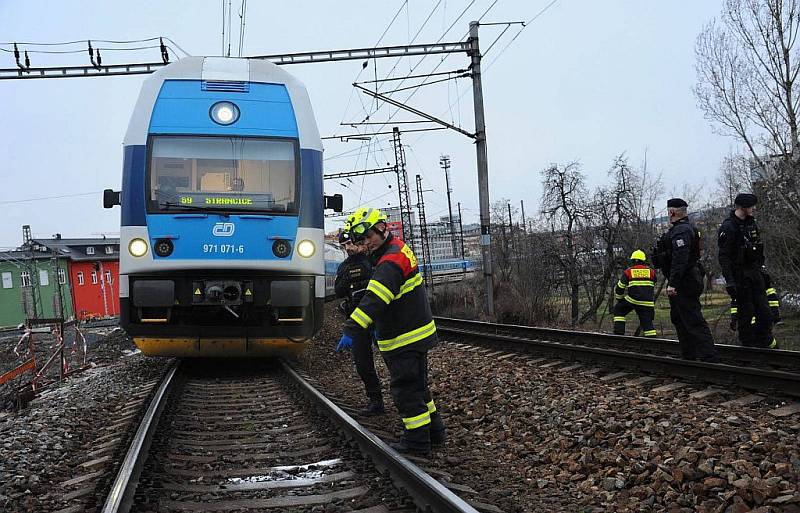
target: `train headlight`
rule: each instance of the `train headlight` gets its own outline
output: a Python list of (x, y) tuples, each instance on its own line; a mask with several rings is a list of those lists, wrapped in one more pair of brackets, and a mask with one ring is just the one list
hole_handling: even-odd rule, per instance
[(240, 115), (239, 108), (232, 102), (223, 101), (213, 104), (210, 110), (210, 116), (215, 123), (222, 125), (229, 125), (237, 121)]
[(309, 240), (301, 240), (297, 245), (297, 252), (300, 256), (305, 258), (309, 258), (314, 255), (315, 251), (315, 246), (313, 242)]
[(148, 248), (147, 242), (143, 239), (139, 238), (134, 238), (129, 242), (128, 249), (130, 254), (135, 257), (140, 257), (144, 256), (147, 252)]

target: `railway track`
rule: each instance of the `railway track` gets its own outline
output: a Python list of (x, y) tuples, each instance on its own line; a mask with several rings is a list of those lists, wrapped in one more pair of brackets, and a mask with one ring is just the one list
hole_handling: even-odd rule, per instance
[(679, 359), (679, 347), (677, 341), (564, 330), (499, 324), (459, 319), (436, 317), (437, 329), (440, 334), (454, 340), (510, 351), (573, 360), (589, 361), (649, 372), (663, 373), (676, 377), (729, 386), (733, 385), (752, 390), (775, 391), (781, 395), (800, 397), (800, 352), (759, 349), (725, 345), (716, 346), (723, 363), (709, 363)]
[[(210, 368), (209, 364), (183, 363), (170, 370), (160, 385), (140, 425), (103, 508), (104, 513), (131, 511), (329, 511), (328, 507), (372, 513), (405, 512), (413, 511), (472, 512), (476, 511), (447, 488), (401, 456), (343, 412), (285, 363), (257, 364), (248, 369)], [(388, 472), (391, 481), (379, 474)]]

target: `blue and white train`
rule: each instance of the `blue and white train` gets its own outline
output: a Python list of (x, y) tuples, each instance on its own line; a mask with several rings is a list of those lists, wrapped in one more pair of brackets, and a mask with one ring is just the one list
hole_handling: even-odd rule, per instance
[(321, 327), (326, 293), (323, 234), (323, 214), (326, 203), (341, 211), (341, 198), (323, 197), (322, 146), (308, 94), (303, 84), (279, 67), (267, 61), (214, 57), (190, 57), (172, 63), (150, 76), (143, 85), (125, 137), (122, 192), (105, 191), (104, 207), (121, 204), (120, 322), (144, 354), (171, 356), (228, 356), (297, 354)]

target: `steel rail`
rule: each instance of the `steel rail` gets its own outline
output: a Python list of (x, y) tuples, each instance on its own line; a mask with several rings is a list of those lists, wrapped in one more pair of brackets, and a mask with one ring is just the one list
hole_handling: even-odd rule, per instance
[(670, 356), (664, 356), (577, 344), (522, 338), (479, 331), (436, 326), (440, 332), (491, 342), (491, 347), (521, 353), (540, 355), (544, 354), (555, 357), (607, 364), (648, 372), (663, 372), (673, 377), (686, 378), (728, 386), (735, 385), (743, 388), (761, 391), (774, 390), (779, 394), (800, 397), (800, 374), (792, 372), (769, 370), (718, 363), (712, 363), (680, 359)]
[(174, 364), (166, 373), (148, 407), (136, 433), (132, 441), (102, 509), (102, 513), (119, 513), (128, 512), (131, 507), (139, 476), (147, 456), (147, 452), (158, 425), (158, 420), (166, 403), (167, 392), (173, 384), (173, 380), (179, 364)]
[[(519, 336), (528, 339), (545, 340), (615, 348), (650, 353), (664, 353), (670, 355), (680, 355), (680, 345), (676, 340), (657, 338), (618, 335), (603, 333), (517, 325), (493, 323), (464, 319), (441, 317), (435, 317), (437, 327), (441, 329), (452, 328), (483, 331), (492, 333)], [(721, 360), (745, 363), (749, 365), (756, 364), (788, 370), (800, 370), (800, 351), (746, 347), (723, 344), (715, 344)]]
[(421, 511), (429, 511), (439, 513), (459, 512), (478, 513), (475, 509), (444, 486), (401, 455), (372, 433), (358, 423), (331, 401), (317, 390), (285, 362), (281, 361), (283, 368), (309, 398), (341, 429), (358, 444), (362, 452), (370, 456), (377, 467), (387, 470), (397, 485), (407, 492)]

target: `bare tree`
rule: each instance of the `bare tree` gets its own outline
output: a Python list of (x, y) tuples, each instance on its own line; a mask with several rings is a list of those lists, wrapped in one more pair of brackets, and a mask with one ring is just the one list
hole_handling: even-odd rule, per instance
[(698, 38), (696, 49), (698, 83), (694, 90), (700, 107), (709, 119), (717, 123), (723, 132), (737, 136), (747, 147), (754, 159), (763, 167), (764, 149), (769, 154), (792, 155), (800, 157), (798, 139), (798, 92), (794, 86), (800, 67), (800, 62), (795, 45), (800, 24), (797, 0), (726, 0), (720, 21), (713, 21), (706, 26)]
[(731, 153), (723, 159), (717, 179), (717, 191), (715, 197), (723, 201), (722, 206), (732, 206), (735, 198), (738, 193), (752, 191), (752, 186), (750, 168), (746, 158), (740, 155)]
[(554, 256), (567, 283), (571, 309), (570, 321), (573, 326), (579, 321), (580, 279), (581, 272), (579, 259), (580, 247), (578, 239), (581, 229), (587, 220), (588, 200), (588, 193), (585, 182), (585, 176), (581, 173), (579, 162), (572, 162), (561, 166), (553, 165), (542, 171), (543, 185), (543, 194), (541, 204), (542, 212), (550, 226), (552, 232), (560, 236), (562, 243)]
[(719, 20), (709, 23), (698, 37), (696, 48), (697, 83), (695, 93), (699, 106), (721, 132), (733, 136), (745, 145), (750, 156), (749, 167), (755, 176), (753, 188), (760, 198), (760, 218), (768, 249), (767, 260), (778, 275), (778, 280), (797, 290), (800, 285), (800, 193), (798, 174), (800, 167), (800, 132), (798, 128), (798, 113), (800, 109), (800, 93), (795, 85), (800, 71), (800, 50), (798, 46), (798, 34), (800, 30), (800, 7), (797, 0), (726, 0)]

